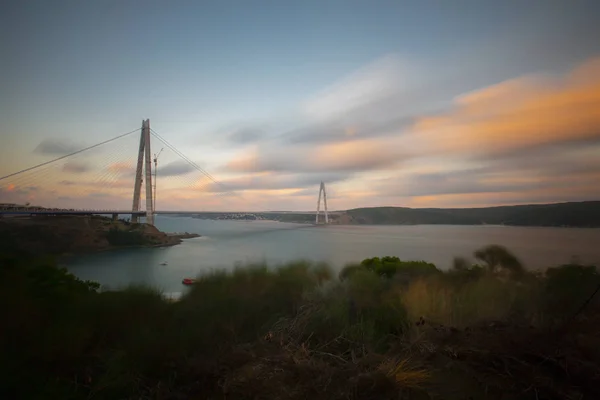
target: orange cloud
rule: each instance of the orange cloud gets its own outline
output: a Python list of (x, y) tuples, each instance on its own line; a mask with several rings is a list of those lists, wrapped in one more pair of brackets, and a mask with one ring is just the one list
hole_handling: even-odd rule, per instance
[(15, 190), (15, 185), (13, 184), (9, 184), (7, 187), (7, 191), (9, 191), (10, 192)]
[(251, 171), (255, 169), (257, 165), (259, 158), (258, 151), (252, 150), (247, 154), (242, 155), (228, 162), (225, 166), (226, 169), (230, 171)]
[(600, 137), (600, 58), (585, 63), (561, 78), (549, 78), (540, 76), (515, 79), (482, 89), (457, 98), (453, 110), (443, 115), (421, 118), (413, 128), (430, 150), (468, 152), (499, 152), (554, 143), (578, 141)]
[(251, 150), (231, 161), (226, 164), (223, 170), (227, 172), (264, 172), (307, 173), (352, 173), (362, 171), (383, 170), (394, 166), (405, 159), (407, 153), (400, 139), (378, 138), (376, 139), (359, 139), (323, 144), (319, 146), (296, 146), (292, 147), (267, 149), (259, 151)]
[(396, 146), (389, 146), (389, 140), (384, 139), (376, 140), (365, 139), (328, 144), (318, 147), (313, 153), (309, 153), (307, 158), (311, 164), (321, 166), (323, 170), (351, 170), (355, 169), (364, 170), (388, 167), (394, 165), (401, 160), (401, 155)]
[(133, 165), (132, 163), (124, 162), (117, 162), (107, 166), (109, 167), (106, 168), (112, 172), (128, 172), (132, 170), (133, 170)]

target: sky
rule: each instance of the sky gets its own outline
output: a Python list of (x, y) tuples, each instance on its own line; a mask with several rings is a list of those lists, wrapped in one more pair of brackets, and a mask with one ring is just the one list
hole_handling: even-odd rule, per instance
[(321, 180), (326, 184), (330, 209), (382, 206), (425, 207), (471, 207), (592, 200), (600, 200), (600, 2), (593, 0), (489, 0), (397, 0), (241, 1), (26, 0), (4, 4), (0, 19), (0, 178), (136, 129), (133, 134), (94, 149), (0, 181), (0, 201), (73, 208), (130, 208), (141, 120), (149, 118), (152, 129), (209, 174), (211, 179), (186, 163), (157, 139), (152, 139), (152, 153), (160, 153), (157, 175), (157, 210), (314, 210)]

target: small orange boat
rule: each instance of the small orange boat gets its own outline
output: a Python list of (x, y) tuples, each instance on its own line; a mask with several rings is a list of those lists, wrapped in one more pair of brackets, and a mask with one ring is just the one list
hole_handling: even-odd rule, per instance
[(195, 279), (189, 278), (184, 278), (182, 281), (183, 284), (186, 285), (191, 285), (195, 283)]

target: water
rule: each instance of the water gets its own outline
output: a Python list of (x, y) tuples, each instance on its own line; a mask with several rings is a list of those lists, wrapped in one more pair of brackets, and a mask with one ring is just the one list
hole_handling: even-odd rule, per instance
[(423, 260), (434, 263), (441, 269), (449, 268), (454, 256), (470, 256), (476, 248), (489, 244), (500, 244), (509, 248), (530, 268), (542, 268), (566, 262), (576, 255), (582, 262), (600, 264), (600, 229), (515, 227), (495, 226), (450, 226), (428, 225), (406, 226), (315, 226), (264, 221), (217, 221), (161, 216), (156, 218), (156, 227), (167, 232), (191, 232), (201, 234), (202, 238), (188, 239), (176, 247), (129, 249), (82, 256), (68, 260), (67, 268), (80, 278), (94, 280), (109, 288), (116, 288), (131, 284), (147, 284), (168, 292), (182, 292), (181, 278), (192, 277), (215, 268), (228, 268), (255, 261), (266, 261), (273, 263), (302, 259), (327, 262), (339, 270), (347, 262), (356, 262), (369, 257), (392, 255), (408, 260)]

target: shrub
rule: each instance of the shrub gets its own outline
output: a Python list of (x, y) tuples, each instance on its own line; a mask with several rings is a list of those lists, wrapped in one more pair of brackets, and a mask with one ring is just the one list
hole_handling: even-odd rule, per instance
[(363, 265), (357, 264), (349, 264), (344, 267), (343, 267), (338, 276), (339, 280), (343, 281), (349, 278), (350, 276), (359, 271), (363, 271), (365, 269)]
[[(411, 279), (420, 276), (426, 276), (432, 274), (437, 274), (441, 272), (437, 269), (435, 265), (424, 261), (401, 261), (398, 257), (386, 256), (381, 258), (376, 257), (363, 260), (360, 264), (363, 268), (385, 278), (389, 279), (397, 275), (402, 275), (402, 279)], [(345, 277), (353, 273), (358, 267), (354, 265), (346, 266), (346, 271), (342, 270), (342, 276)]]
[(444, 274), (444, 278), (450, 283), (456, 285), (460, 285), (465, 283), (477, 281), (478, 280), (485, 276), (487, 272), (485, 268), (479, 265), (475, 264), (469, 264), (466, 260), (462, 259), (455, 259), (453, 266), (453, 268), (448, 271)]
[(483, 322), (513, 319), (530, 323), (538, 321), (537, 307), (538, 301), (538, 294), (534, 287), (523, 286), (518, 282), (510, 280), (504, 281), (492, 275), (482, 274), (478, 278), (467, 281), (461, 281), (459, 286), (451, 279), (434, 277), (418, 279), (410, 284), (407, 290), (402, 293), (402, 300), (406, 307), (411, 320), (415, 321), (420, 318), (445, 325), (457, 327), (462, 327)]
[(316, 287), (330, 277), (331, 273), (321, 265), (316, 266), (307, 262), (295, 262), (271, 270), (265, 265), (253, 265), (243, 268), (238, 268), (231, 272), (215, 272), (199, 277), (189, 293), (175, 304), (179, 330), (183, 332), (181, 340), (189, 342), (202, 342), (207, 351), (217, 350), (235, 343), (253, 340), (264, 335), (272, 324), (283, 316), (296, 314), (303, 301), (305, 292)]
[[(21, 263), (16, 260), (1, 264), (0, 273), (0, 290), (3, 294), (3, 305), (0, 309), (3, 325), (0, 334), (0, 367), (8, 369), (0, 371), (0, 388), (10, 394), (7, 398), (28, 397), (38, 398), (67, 397), (70, 385), (57, 378), (72, 374), (88, 361), (83, 355), (93, 338), (94, 330), (82, 320), (82, 311), (88, 304), (88, 300), (97, 296), (96, 289), (100, 286), (92, 282), (80, 280), (65, 270), (57, 267), (52, 258), (43, 258), (35, 260), (25, 258)], [(35, 390), (36, 395), (26, 396)]]
[(500, 269), (503, 269), (515, 275), (518, 275), (524, 273), (524, 268), (520, 260), (505, 247), (498, 245), (488, 245), (474, 252), (475, 258), (483, 262), (490, 272), (496, 272)]
[(546, 272), (546, 280), (544, 289), (544, 306), (548, 312), (552, 312), (557, 318), (561, 318), (569, 316), (578, 310), (583, 304), (592, 294), (600, 284), (600, 275), (595, 266), (586, 266), (575, 264), (568, 264), (557, 267), (549, 268)]
[(406, 310), (399, 295), (390, 284), (368, 270), (360, 269), (349, 275), (343, 283), (329, 287), (325, 290), (314, 290), (308, 293), (305, 304), (294, 317), (284, 318), (277, 323), (277, 330), (285, 332), (300, 343), (307, 341), (315, 346), (332, 346), (332, 342), (337, 342), (337, 352), (344, 353), (353, 347), (355, 343), (373, 350), (385, 349), (391, 336), (402, 335), (409, 327)]

